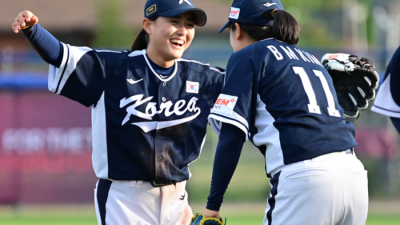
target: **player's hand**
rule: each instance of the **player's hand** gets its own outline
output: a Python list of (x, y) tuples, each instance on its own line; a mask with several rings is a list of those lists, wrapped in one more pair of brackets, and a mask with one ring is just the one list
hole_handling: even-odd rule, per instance
[[(226, 220), (224, 223), (224, 221), (220, 216), (219, 212), (206, 209), (201, 213), (199, 212), (194, 215), (191, 221), (190, 225), (226, 225)], [(215, 217), (219, 217), (218, 219)]]
[(213, 217), (218, 219), (222, 218), (221, 217), (219, 213), (219, 211), (216, 211), (210, 210), (206, 208), (207, 209), (204, 209), (202, 213), (203, 213), (205, 217)]
[(17, 33), (22, 29), (26, 29), (37, 24), (39, 20), (37, 16), (36, 16), (31, 12), (27, 10), (24, 11), (19, 13), (12, 24), (12, 28), (15, 33)]
[(373, 100), (375, 97), (375, 92), (379, 83), (379, 76), (375, 69), (375, 68), (371, 61), (366, 58), (360, 58), (354, 55), (344, 54), (326, 54), (321, 60), (323, 64), (328, 71), (332, 78), (339, 102), (340, 106), (343, 108), (345, 116), (352, 119), (358, 119), (360, 115), (360, 110), (365, 110), (368, 106), (368, 102)]

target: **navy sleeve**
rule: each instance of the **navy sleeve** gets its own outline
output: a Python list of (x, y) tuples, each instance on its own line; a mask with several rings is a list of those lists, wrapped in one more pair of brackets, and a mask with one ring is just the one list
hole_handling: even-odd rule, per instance
[(49, 90), (57, 94), (61, 95), (78, 102), (87, 107), (94, 105), (94, 107), (103, 95), (104, 98), (105, 82), (106, 78), (114, 76), (119, 65), (124, 72), (124, 65), (127, 65), (127, 61), (122, 58), (127, 57), (128, 52), (122, 52), (106, 50), (96, 50), (86, 47), (81, 47), (71, 46), (67, 44), (61, 43), (63, 47), (63, 57), (60, 67), (56, 67), (52, 65), (49, 66), (49, 71), (48, 86)]
[(400, 132), (400, 118), (396, 118), (390, 117), (391, 120), (394, 126), (398, 132), (399, 134)]
[(225, 70), (221, 68), (217, 67), (210, 66), (210, 71), (209, 75), (210, 77), (210, 81), (208, 87), (210, 105), (214, 105), (218, 97), (222, 90), (225, 80)]
[(56, 67), (60, 67), (62, 61), (63, 55), (63, 48), (61, 43), (52, 35), (38, 24), (37, 24), (27, 29), (24, 29), (23, 32), (32, 47), (45, 62), (52, 65)]
[(215, 133), (219, 134), (218, 130), (210, 120), (214, 120), (234, 125), (244, 131), (245, 136), (248, 137), (249, 124), (251, 121), (255, 105), (253, 103), (253, 98), (256, 97), (257, 89), (255, 88), (257, 71), (254, 65), (255, 65), (253, 57), (253, 47), (247, 47), (233, 54), (230, 58), (227, 67), (225, 84), (220, 95), (219, 96), (212, 109), (209, 116), (209, 121)]
[(206, 208), (211, 210), (218, 211), (220, 208), (223, 201), (223, 197), (230, 181), (238, 164), (242, 148), (244, 143), (246, 139), (244, 135), (242, 130), (235, 126), (224, 122), (221, 131), (214, 161), (213, 173), (212, 178), (211, 189)]
[(371, 109), (372, 111), (391, 117), (396, 118), (400, 118), (400, 90), (398, 87), (400, 83), (400, 47), (393, 56), (389, 64), (383, 81), (380, 85), (373, 107)]

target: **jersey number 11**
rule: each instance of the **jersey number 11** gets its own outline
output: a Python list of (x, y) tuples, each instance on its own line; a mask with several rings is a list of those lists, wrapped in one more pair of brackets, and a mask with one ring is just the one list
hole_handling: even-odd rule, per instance
[[(300, 76), (303, 87), (308, 97), (309, 101), (308, 107), (309, 113), (321, 114), (321, 111), (319, 105), (318, 105), (315, 93), (309, 78), (309, 76), (306, 72), (303, 67), (293, 67), (293, 69), (294, 73)], [(335, 107), (335, 102), (327, 81), (322, 72), (318, 70), (313, 70), (314, 74), (320, 79), (328, 104), (327, 108), (329, 116), (337, 117), (341, 117), (340, 113), (339, 112)]]

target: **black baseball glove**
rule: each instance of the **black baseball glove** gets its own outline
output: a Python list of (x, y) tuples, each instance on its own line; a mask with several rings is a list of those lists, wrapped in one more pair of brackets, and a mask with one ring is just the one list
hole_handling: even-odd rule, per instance
[(375, 92), (379, 84), (379, 76), (374, 67), (371, 61), (366, 58), (360, 58), (354, 55), (344, 54), (327, 54), (321, 59), (322, 63), (328, 71), (332, 78), (339, 102), (340, 106), (343, 108), (345, 116), (348, 118), (358, 119), (360, 115), (360, 110), (365, 110), (368, 106), (368, 102), (375, 99)]

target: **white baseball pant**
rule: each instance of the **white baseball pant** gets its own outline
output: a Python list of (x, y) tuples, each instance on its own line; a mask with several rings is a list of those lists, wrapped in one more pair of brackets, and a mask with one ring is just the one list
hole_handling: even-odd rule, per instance
[(188, 196), (185, 190), (186, 181), (160, 187), (153, 187), (149, 182), (137, 181), (115, 181), (99, 179), (96, 186), (95, 193), (95, 203), (97, 219), (99, 225), (185, 225), (189, 224), (193, 214), (188, 202)]
[(367, 174), (362, 163), (356, 157), (350, 149), (344, 152), (327, 154), (313, 159), (291, 164), (285, 167), (279, 172), (273, 175), (271, 182), (271, 190), (270, 197), (267, 201), (267, 205), (263, 225), (365, 225), (368, 211), (368, 187)]

